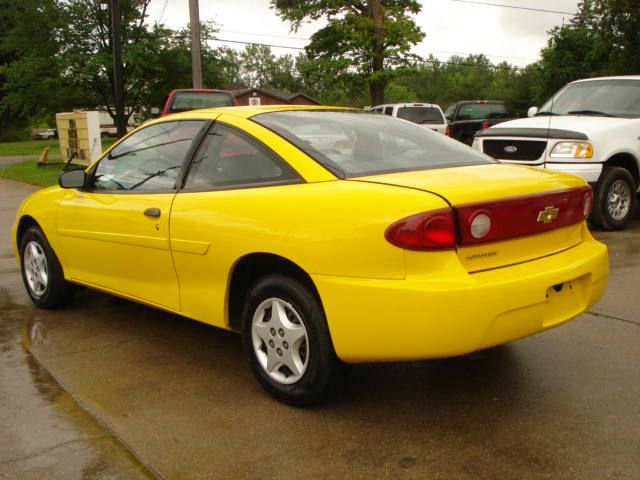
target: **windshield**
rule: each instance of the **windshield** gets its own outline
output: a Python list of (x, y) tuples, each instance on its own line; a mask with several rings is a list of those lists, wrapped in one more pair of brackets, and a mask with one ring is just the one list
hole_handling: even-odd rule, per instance
[(291, 142), (318, 162), (340, 176), (349, 177), (404, 171), (493, 163), (492, 159), (454, 140), (411, 123), (388, 116), (346, 111), (288, 111), (264, 113), (251, 117), (253, 121), (270, 129)]
[(577, 83), (567, 85), (541, 107), (539, 114), (554, 114), (558, 115), (577, 114), (603, 114), (609, 116), (632, 118), (640, 118), (640, 80), (596, 80)]
[(470, 104), (461, 104), (456, 120), (471, 120), (493, 118), (507, 118), (507, 111), (504, 104), (496, 103), (470, 103)]
[(234, 104), (232, 97), (229, 93), (221, 92), (175, 92), (169, 109), (170, 112), (178, 112), (206, 108), (225, 106), (233, 106)]
[(412, 106), (410, 107), (402, 107), (398, 109), (397, 116), (399, 118), (404, 119), (417, 124), (441, 124), (445, 123), (444, 119), (439, 109), (431, 107), (417, 106)]

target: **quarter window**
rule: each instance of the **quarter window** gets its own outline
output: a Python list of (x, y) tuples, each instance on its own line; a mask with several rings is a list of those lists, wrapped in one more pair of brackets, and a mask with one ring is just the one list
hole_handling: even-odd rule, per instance
[(184, 188), (202, 189), (246, 186), (275, 183), (287, 183), (299, 179), (295, 171), (272, 153), (248, 137), (227, 126), (216, 124), (199, 150), (192, 164)]
[(98, 190), (148, 191), (171, 190), (176, 189), (176, 183), (186, 156), (195, 138), (207, 122), (198, 120), (188, 120), (167, 122), (151, 125), (131, 135), (119, 144), (97, 164), (94, 175), (93, 188)]

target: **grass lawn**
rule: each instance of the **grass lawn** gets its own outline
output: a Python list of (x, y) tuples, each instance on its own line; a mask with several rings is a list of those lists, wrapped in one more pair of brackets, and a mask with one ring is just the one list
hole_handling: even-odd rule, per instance
[(61, 163), (41, 166), (39, 167), (36, 160), (28, 160), (20, 163), (4, 167), (0, 167), (0, 177), (19, 181), (30, 184), (42, 186), (49, 186), (57, 184), (58, 177), (62, 170), (63, 165)]
[[(51, 155), (60, 153), (59, 146), (59, 142), (56, 138), (49, 140), (33, 140), (14, 142), (4, 142), (0, 143), (0, 156), (39, 155), (40, 155), (46, 146), (50, 146), (49, 153)], [(102, 138), (102, 146), (103, 150), (112, 145), (117, 139), (109, 137), (107, 138)]]

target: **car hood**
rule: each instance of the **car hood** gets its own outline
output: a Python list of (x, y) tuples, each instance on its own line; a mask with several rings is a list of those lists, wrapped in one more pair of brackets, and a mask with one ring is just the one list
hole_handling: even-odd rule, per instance
[(441, 196), (452, 205), (458, 205), (475, 202), (568, 189), (585, 185), (584, 181), (578, 177), (526, 166), (492, 163), (488, 164), (461, 167), (443, 168), (385, 174), (354, 178), (352, 180), (391, 185), (422, 190)]
[(572, 131), (586, 134), (590, 138), (597, 135), (601, 132), (606, 132), (610, 130), (618, 128), (619, 126), (628, 124), (631, 120), (625, 118), (621, 118), (581, 115), (567, 115), (563, 116), (541, 116), (514, 120), (501, 123), (484, 131), (488, 134), (494, 129), (512, 129), (529, 128), (554, 129)]

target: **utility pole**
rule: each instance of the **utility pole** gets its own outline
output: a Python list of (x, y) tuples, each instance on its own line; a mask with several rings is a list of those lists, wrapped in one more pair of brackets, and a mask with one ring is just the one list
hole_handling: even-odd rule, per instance
[(193, 88), (202, 88), (202, 78), (201, 55), (200, 30), (200, 24), (198, 0), (189, 0), (190, 23), (191, 37), (192, 74), (193, 80)]
[(112, 38), (111, 38), (113, 53), (113, 76), (114, 98), (116, 117), (117, 138), (120, 138), (127, 133), (126, 129), (124, 101), (123, 67), (122, 62), (121, 27), (121, 17), (119, 7), (118, 0), (110, 0), (111, 12), (111, 28)]

